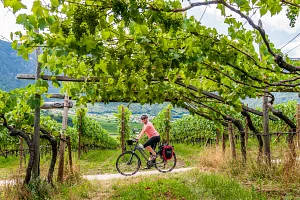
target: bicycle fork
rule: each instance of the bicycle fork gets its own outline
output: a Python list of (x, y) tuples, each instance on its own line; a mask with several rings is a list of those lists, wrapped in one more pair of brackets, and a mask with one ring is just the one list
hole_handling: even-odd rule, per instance
[(134, 153), (133, 151), (128, 162), (127, 161), (127, 165), (131, 165)]

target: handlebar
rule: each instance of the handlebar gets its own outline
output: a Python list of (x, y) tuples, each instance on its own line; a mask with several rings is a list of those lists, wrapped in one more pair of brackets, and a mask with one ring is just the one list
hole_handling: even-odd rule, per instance
[(131, 139), (130, 139), (126, 141), (128, 145), (133, 145), (133, 143), (137, 143), (139, 141), (135, 138)]
[(131, 140), (134, 142), (138, 142), (138, 140), (139, 139), (135, 138)]

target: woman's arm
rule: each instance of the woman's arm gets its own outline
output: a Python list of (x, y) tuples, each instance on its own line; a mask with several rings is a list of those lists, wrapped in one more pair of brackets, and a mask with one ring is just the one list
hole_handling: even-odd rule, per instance
[(145, 131), (147, 127), (147, 125), (144, 125), (143, 128), (140, 133), (137, 137), (138, 140), (142, 137), (145, 132)]

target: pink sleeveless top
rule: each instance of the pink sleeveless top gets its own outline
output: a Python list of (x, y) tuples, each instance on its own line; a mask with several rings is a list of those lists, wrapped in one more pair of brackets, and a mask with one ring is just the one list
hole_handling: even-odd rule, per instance
[(148, 138), (150, 138), (154, 136), (159, 136), (158, 132), (157, 132), (152, 123), (148, 121), (149, 122), (145, 125), (143, 126), (147, 126), (145, 128), (145, 133), (147, 134)]

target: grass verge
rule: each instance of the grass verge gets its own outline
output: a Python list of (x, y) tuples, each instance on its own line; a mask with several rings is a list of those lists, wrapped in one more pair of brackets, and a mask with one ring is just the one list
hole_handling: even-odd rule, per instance
[(102, 186), (101, 190), (106, 191), (98, 194), (99, 199), (103, 198), (108, 199), (159, 199), (228, 199), (266, 199), (265, 196), (251, 189), (246, 189), (235, 180), (221, 175), (206, 173), (202, 172), (198, 169), (188, 172), (173, 174), (154, 175), (145, 177), (139, 177), (123, 180), (116, 180), (112, 182), (106, 182), (110, 187), (109, 191)]

